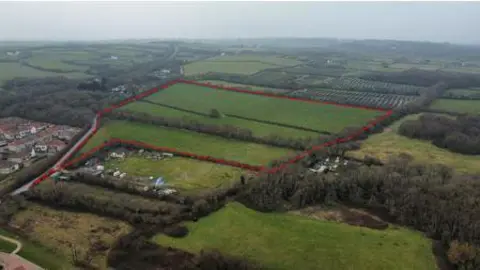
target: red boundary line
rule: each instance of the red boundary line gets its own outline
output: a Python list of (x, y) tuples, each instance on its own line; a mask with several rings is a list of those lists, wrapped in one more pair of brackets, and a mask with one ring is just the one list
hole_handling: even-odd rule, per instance
[(133, 140), (111, 139), (110, 140), (84, 153), (79, 157), (76, 158), (63, 165), (64, 168), (70, 167), (76, 163), (83, 161), (89, 158), (99, 151), (109, 146), (119, 143), (131, 146), (139, 147), (143, 149), (148, 149), (160, 152), (166, 152), (175, 154), (179, 156), (205, 161), (211, 162), (219, 164), (231, 166), (253, 171), (260, 171), (265, 167), (256, 165), (252, 165), (235, 161), (218, 158), (206, 155), (201, 155), (189, 152), (181, 151), (175, 148), (163, 147), (153, 145), (138, 141)]
[(276, 167), (271, 168), (267, 170), (264, 166), (256, 166), (228, 160), (220, 159), (208, 156), (204, 156), (192, 153), (179, 151), (173, 148), (159, 147), (140, 142), (115, 139), (96, 147), (85, 153), (80, 157), (51, 169), (44, 173), (33, 182), (32, 186), (36, 185), (62, 169), (69, 166), (85, 157), (93, 155), (94, 153), (111, 144), (121, 142), (160, 151), (166, 151), (193, 158), (242, 168), (270, 173), (275, 173), (284, 169), (287, 165), (292, 164), (309, 155), (313, 152), (336, 144), (348, 142), (358, 137), (373, 127), (379, 122), (389, 117), (392, 113), (391, 109), (374, 108), (365, 106), (350, 105), (302, 98), (297, 98), (271, 93), (264, 92), (217, 85), (209, 83), (204, 83), (182, 79), (178, 79), (164, 84), (128, 98), (118, 103), (104, 109), (96, 114), (95, 120), (95, 125), (91, 128), (92, 132), (82, 140), (68, 156), (62, 159), (69, 160), (72, 155), (83, 147), (86, 143), (99, 129), (99, 121), (103, 115), (107, 114), (116, 109), (124, 106), (128, 104), (156, 93), (161, 89), (165, 89), (175, 84), (180, 83), (196, 85), (216, 89), (263, 96), (274, 98), (278, 98), (304, 102), (325, 104), (351, 108), (381, 111), (386, 113), (368, 122), (368, 124), (355, 132), (346, 137), (336, 139), (314, 147), (301, 153)]

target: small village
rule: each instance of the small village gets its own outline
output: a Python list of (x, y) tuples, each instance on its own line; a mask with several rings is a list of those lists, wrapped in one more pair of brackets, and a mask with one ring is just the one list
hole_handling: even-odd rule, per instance
[(54, 154), (60, 151), (66, 147), (68, 143), (81, 129), (79, 128), (61, 125), (57, 125), (29, 120), (16, 117), (0, 118), (0, 175), (9, 174), (14, 172), (24, 167), (28, 167), (33, 163), (38, 160)]

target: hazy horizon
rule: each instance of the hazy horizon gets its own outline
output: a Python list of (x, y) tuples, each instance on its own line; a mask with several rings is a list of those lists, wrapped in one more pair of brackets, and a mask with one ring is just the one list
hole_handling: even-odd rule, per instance
[(94, 41), (140, 39), (210, 39), (261, 38), (329, 38), (352, 39), (378, 39), (445, 42), (464, 44), (480, 44), (477, 27), (480, 23), (480, 3), (471, 2), (287, 2), (0, 2), (0, 41)]

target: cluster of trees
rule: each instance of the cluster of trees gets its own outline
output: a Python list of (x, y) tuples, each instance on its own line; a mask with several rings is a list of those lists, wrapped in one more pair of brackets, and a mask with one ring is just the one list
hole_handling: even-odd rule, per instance
[(115, 111), (107, 117), (115, 119), (133, 121), (144, 123), (189, 130), (192, 131), (209, 134), (226, 138), (252, 142), (293, 149), (298, 150), (304, 150), (310, 147), (327, 141), (331, 137), (327, 136), (321, 136), (320, 133), (318, 138), (295, 139), (289, 138), (283, 138), (273, 134), (265, 137), (256, 137), (251, 130), (228, 125), (213, 125), (201, 123), (194, 120), (188, 121), (178, 118), (170, 118), (154, 116), (144, 113), (140, 113), (128, 111)]
[(246, 183), (237, 200), (252, 208), (261, 211), (278, 211), (301, 208), (309, 205), (343, 203), (372, 209), (390, 217), (399, 224), (416, 228), (424, 232), (430, 237), (441, 241), (449, 250), (450, 261), (463, 269), (473, 270), (480, 268), (480, 202), (480, 182), (478, 176), (465, 176), (455, 175), (450, 168), (440, 165), (421, 165), (411, 162), (411, 157), (403, 156), (391, 160), (384, 166), (374, 166), (358, 165), (338, 174), (313, 174), (306, 172), (300, 164), (293, 165), (281, 172), (274, 174), (262, 174), (256, 180)]
[(424, 114), (415, 120), (409, 120), (402, 123), (398, 130), (399, 134), (412, 138), (432, 141), (432, 143), (438, 147), (445, 148), (451, 151), (464, 154), (476, 155), (480, 153), (480, 116), (472, 115), (459, 116), (455, 118), (432, 114)]
[(96, 91), (77, 91), (78, 81), (69, 79), (62, 77), (50, 77), (52, 78), (32, 79), (16, 79), (8, 81), (3, 87), (6, 91), (2, 92), (0, 99), (0, 117), (16, 116), (34, 120), (80, 127), (90, 123), (96, 112), (111, 103), (117, 101), (115, 97), (108, 93)]
[(93, 91), (107, 91), (108, 89), (107, 85), (107, 81), (105, 77), (100, 78), (102, 79), (95, 79), (90, 81), (84, 82), (79, 83), (77, 87), (78, 90)]

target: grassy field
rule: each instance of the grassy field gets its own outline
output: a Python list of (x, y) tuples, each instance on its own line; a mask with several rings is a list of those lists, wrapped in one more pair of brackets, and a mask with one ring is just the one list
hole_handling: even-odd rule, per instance
[(445, 92), (444, 96), (448, 96), (448, 94), (452, 94), (465, 95), (480, 94), (480, 88), (469, 88), (465, 89), (450, 89)]
[(253, 85), (241, 84), (223, 81), (215, 80), (204, 80), (199, 82), (204, 82), (211, 83), (216, 85), (232, 87), (237, 87), (237, 88), (250, 90), (267, 92), (278, 93), (283, 93), (291, 91), (291, 90), (273, 88), (257, 86)]
[(392, 270), (419, 269), (425, 270), (436, 269), (430, 241), (419, 233), (404, 229), (397, 229), (375, 230), (338, 223), (316, 220), (296, 215), (275, 213), (267, 214), (251, 210), (238, 203), (230, 203), (222, 209), (195, 223), (188, 223), (189, 234), (186, 238), (176, 239), (161, 235), (154, 236), (154, 240), (162, 245), (166, 245), (194, 252), (199, 252), (203, 249), (217, 249), (226, 254), (245, 258), (260, 263), (264, 269), (293, 269), (312, 270), (321, 269)]
[(69, 262), (67, 258), (48, 249), (44, 247), (26, 240), (18, 237), (10, 232), (0, 229), (0, 234), (9, 237), (16, 239), (22, 243), (22, 248), (18, 254), (20, 256), (46, 269), (51, 270), (69, 270), (74, 268)]
[(55, 69), (69, 71), (77, 71), (82, 72), (86, 71), (89, 67), (83, 66), (73, 65), (62, 62), (68, 60), (86, 60), (90, 59), (94, 57), (91, 53), (83, 51), (69, 51), (65, 50), (63, 51), (47, 50), (45, 51), (41, 51), (33, 52), (33, 56), (28, 59), (28, 61), (31, 65), (40, 67), (48, 69)]
[(223, 186), (227, 186), (234, 182), (239, 180), (242, 173), (241, 169), (228, 166), (219, 165), (212, 163), (199, 161), (197, 160), (177, 157), (161, 160), (152, 160), (139, 156), (132, 156), (122, 160), (111, 160), (106, 163), (106, 168), (118, 169), (123, 172), (125, 172), (129, 175), (149, 177), (152, 176), (156, 177), (163, 176), (167, 185), (183, 190), (196, 191)]
[(240, 55), (236, 56), (220, 56), (196, 62), (190, 63), (184, 66), (185, 76), (211, 72), (217, 72), (239, 74), (246, 74), (248, 75), (253, 74), (265, 69), (284, 66), (291, 66), (299, 64), (301, 63), (297, 60), (271, 56)]
[(61, 73), (49, 72), (43, 71), (25, 66), (18, 63), (0, 63), (0, 84), (5, 81), (18, 77), (35, 78), (49, 77), (64, 76), (70, 78), (86, 78), (89, 76), (81, 72), (67, 73)]
[[(159, 146), (176, 148), (181, 151), (185, 151), (203, 155), (210, 155), (214, 157), (248, 163), (254, 165), (260, 165), (265, 164), (274, 159), (279, 158), (293, 152), (290, 150), (257, 144), (224, 139), (220, 137), (211, 136), (199, 133), (173, 129), (164, 128), (152, 125), (123, 121), (111, 121), (101, 128), (100, 133), (94, 136), (93, 140), (102, 141), (107, 133), (112, 137), (129, 140), (135, 140)], [(89, 150), (87, 148), (95, 145), (91, 144), (87, 144), (83, 151)], [(103, 136), (99, 139), (96, 139), (97, 136)], [(106, 132), (101, 130), (106, 128)]]
[[(53, 209), (33, 203), (29, 208), (15, 215), (12, 221), (13, 225), (31, 229), (28, 234), (30, 238), (55, 251), (57, 257), (65, 258), (71, 261), (72, 251), (71, 246), (74, 246), (79, 256), (83, 256), (88, 250), (92, 243), (103, 243), (109, 246), (121, 235), (128, 233), (131, 229), (130, 225), (123, 222), (86, 213), (78, 213)], [(106, 269), (106, 252), (95, 252), (92, 263), (102, 269)], [(50, 255), (49, 259), (54, 263), (55, 261)], [(73, 268), (64, 268), (68, 270)]]
[(226, 62), (258, 62), (280, 66), (292, 66), (296, 65), (301, 64), (301, 62), (291, 58), (285, 58), (277, 56), (255, 55), (251, 55), (243, 54), (241, 55), (237, 55), (219, 56), (208, 59), (209, 61)]
[(464, 100), (442, 99), (438, 99), (434, 101), (433, 100), (432, 106), (431, 104), (430, 108), (435, 109), (447, 111), (457, 112), (464, 113), (476, 113), (476, 114), (480, 113), (480, 100)]
[(299, 126), (332, 132), (337, 132), (348, 126), (358, 126), (381, 114), (382, 112), (361, 109), (341, 107), (333, 105), (295, 101), (233, 92), (229, 91), (217, 90), (211, 88), (184, 84), (176, 84), (145, 99), (148, 100), (176, 106), (208, 114), (211, 109), (216, 109), (225, 114), (232, 114), (262, 120), (274, 121), (274, 122)]
[(392, 130), (387, 130), (382, 133), (373, 135), (362, 143), (361, 149), (350, 152), (347, 155), (355, 157), (362, 158), (368, 155), (376, 157), (384, 161), (390, 156), (405, 153), (412, 155), (416, 161), (423, 163), (439, 163), (454, 168), (458, 171), (464, 173), (480, 173), (480, 156), (473, 156), (454, 153), (444, 149), (434, 146), (431, 142), (422, 140), (412, 139), (397, 134), (397, 129), (403, 121), (410, 119), (414, 119), (420, 115), (410, 115), (405, 118), (397, 122), (391, 126)]
[(235, 74), (239, 74), (250, 75), (258, 72), (265, 69), (277, 67), (275, 65), (257, 62), (231, 62), (211, 61), (207, 61), (203, 60), (205, 61), (201, 61), (190, 63), (184, 66), (184, 71), (186, 76), (208, 73), (209, 72), (218, 72)]
[(284, 127), (235, 118), (226, 116), (221, 118), (214, 118), (181, 111), (153, 104), (141, 102), (135, 102), (129, 104), (121, 109), (145, 113), (158, 116), (176, 118), (181, 118), (185, 120), (194, 120), (205, 124), (224, 125), (232, 125), (237, 127), (250, 129), (254, 135), (262, 137), (270, 135), (277, 135), (282, 137), (295, 138), (303, 138), (310, 137), (314, 138), (319, 136), (319, 133)]

